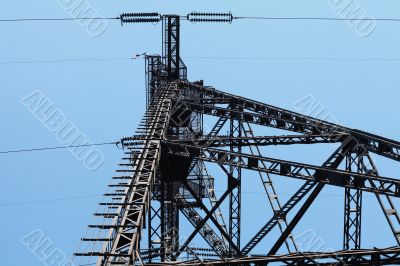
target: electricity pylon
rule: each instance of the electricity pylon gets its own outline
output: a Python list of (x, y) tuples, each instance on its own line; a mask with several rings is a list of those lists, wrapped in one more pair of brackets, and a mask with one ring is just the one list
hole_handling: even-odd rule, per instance
[[(194, 22), (232, 22), (233, 16), (229, 13), (198, 13), (194, 12), (185, 17), (152, 13), (126, 13), (121, 16), (122, 23), (157, 22), (162, 21), (163, 35), (163, 55), (146, 55), (147, 90), (147, 109), (135, 135), (121, 139), (121, 143), (125, 150), (124, 160), (109, 186), (112, 191), (105, 194), (108, 201), (100, 203), (104, 211), (93, 214), (102, 221), (89, 227), (96, 230), (92, 237), (81, 238), (90, 249), (74, 255), (96, 258), (96, 265), (174, 264), (185, 265), (251, 265), (387, 265), (400, 263), (400, 219), (393, 200), (400, 197), (400, 179), (381, 176), (370, 155), (375, 154), (400, 162), (400, 143), (396, 141), (362, 131), (352, 129), (215, 89), (204, 85), (202, 81), (190, 82), (187, 78), (187, 69), (180, 56), (180, 24), (182, 19)], [(344, 191), (343, 250), (335, 252), (310, 252), (298, 249), (292, 232), (325, 186), (341, 187)], [(243, 242), (241, 233), (241, 186), (245, 171), (257, 172), (273, 214), (250, 240)], [(374, 194), (394, 236), (397, 247), (379, 249), (361, 249), (362, 197), (364, 193)], [(333, 144), (338, 144), (336, 149), (320, 166), (263, 156), (262, 148), (268, 146)], [(303, 180), (303, 185), (284, 203), (278, 196), (273, 181), (274, 175)], [(264, 255), (250, 256), (255, 247), (276, 228), (280, 233), (278, 239), (268, 239), (273, 245)], [(260, 128), (270, 128), (287, 131), (292, 134), (268, 136), (255, 134), (254, 125)], [(215, 177), (225, 181), (226, 187), (218, 199), (214, 184)], [(185, 221), (194, 228), (192, 233), (183, 237), (180, 231)], [(204, 117), (215, 117), (216, 121), (209, 130), (204, 127)], [(217, 177), (212, 176), (207, 168), (211, 163), (221, 170)], [(205, 246), (192, 246), (192, 240), (201, 237)], [(221, 207), (224, 202), (228, 202), (229, 210), (226, 214)]]

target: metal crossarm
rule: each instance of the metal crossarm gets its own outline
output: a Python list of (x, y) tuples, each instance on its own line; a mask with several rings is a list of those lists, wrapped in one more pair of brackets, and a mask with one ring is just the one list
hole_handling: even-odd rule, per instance
[[(336, 132), (348, 134), (352, 136), (356, 140), (370, 151), (397, 161), (400, 161), (400, 142), (396, 141), (363, 131), (352, 129), (325, 121), (307, 116), (291, 111), (256, 101), (217, 90), (213, 88), (191, 83), (185, 81), (181, 81), (182, 86), (187, 86), (201, 91), (205, 97), (216, 97), (221, 99), (225, 99), (225, 102), (229, 101), (233, 101), (244, 106), (248, 110), (265, 116), (252, 116), (248, 112), (243, 118), (245, 119), (248, 115), (248, 119), (261, 124), (281, 128), (290, 131), (305, 133), (313, 132), (324, 133), (332, 133)], [(210, 108), (211, 105), (204, 104), (205, 109)], [(262, 117), (270, 121), (262, 121)]]
[(194, 140), (172, 140), (170, 141), (189, 145), (193, 144), (201, 146), (216, 147), (223, 147), (236, 146), (249, 147), (253, 146), (258, 147), (264, 146), (287, 145), (303, 144), (306, 145), (313, 144), (334, 143), (341, 142), (345, 140), (348, 135), (344, 134), (333, 134), (329, 135), (295, 135), (273, 136), (250, 136), (236, 137), (232, 138), (228, 136), (224, 136), (220, 135), (213, 137), (201, 137)]
[[(176, 154), (178, 156), (192, 156), (200, 160), (227, 165), (232, 165), (239, 166), (246, 169), (302, 179), (316, 181), (335, 186), (353, 188), (365, 191), (397, 197), (400, 197), (400, 180), (392, 178), (376, 176), (367, 174), (351, 172), (343, 170), (331, 169), (327, 167), (317, 166), (267, 157), (255, 156), (248, 154), (236, 153), (232, 153), (228, 151), (211, 148), (202, 148), (194, 146), (180, 144), (164, 141), (164, 147), (169, 147), (168, 152)], [(260, 165), (260, 161), (264, 163), (266, 167)], [(358, 182), (351, 182), (351, 180), (358, 180)], [(373, 186), (369, 183), (376, 184)]]
[(165, 263), (163, 264), (157, 263), (147, 264), (151, 266), (168, 265), (193, 266), (201, 264), (206, 266), (209, 265), (271, 265), (278, 263), (278, 265), (310, 265), (333, 266), (341, 265), (350, 266), (390, 265), (398, 265), (400, 262), (400, 248), (396, 247), (397, 248), (377, 249), (365, 249), (353, 251), (323, 252), (304, 252), (296, 254), (269, 256), (263, 256), (257, 255), (249, 257), (236, 258), (223, 260), (205, 260), (201, 261), (195, 260), (178, 263)]

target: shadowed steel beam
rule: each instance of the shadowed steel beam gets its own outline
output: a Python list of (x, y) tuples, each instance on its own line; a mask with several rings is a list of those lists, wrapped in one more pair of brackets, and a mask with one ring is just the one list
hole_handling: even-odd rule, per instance
[[(234, 178), (236, 182), (235, 186), (233, 187), (229, 196), (229, 237), (235, 245), (230, 244), (230, 257), (238, 251), (234, 249), (240, 249), (241, 239), (240, 240), (241, 234), (241, 181), (242, 169), (236, 165), (229, 165), (229, 173), (228, 178)], [(238, 138), (238, 145), (230, 145), (230, 153), (242, 153), (242, 148), (240, 139), (242, 136), (242, 121), (238, 120), (230, 119), (230, 138), (233, 139)], [(242, 110), (241, 106), (235, 106), (235, 109)], [(233, 184), (233, 182), (229, 182), (229, 186)]]
[[(398, 210), (397, 210), (392, 198), (390, 196), (384, 195), (375, 194), (381, 208), (390, 227), (398, 246), (400, 246), (400, 216)], [(370, 155), (367, 153), (365, 154), (366, 160), (364, 160), (362, 165), (364, 172), (370, 173), (374, 175), (379, 175), (379, 172)], [(366, 162), (368, 162), (370, 168), (367, 168)], [(373, 185), (375, 184), (370, 184)]]
[(221, 260), (206, 260), (200, 261), (198, 260), (175, 263), (151, 263), (146, 265), (153, 266), (169, 265), (192, 266), (196, 266), (200, 264), (205, 266), (224, 265), (266, 265), (270, 263), (274, 265), (304, 265), (339, 266), (360, 266), (383, 265), (396, 265), (400, 264), (400, 248), (396, 247), (397, 248), (375, 249), (367, 249), (352, 251), (324, 252), (304, 252), (285, 255), (265, 256), (257, 256), (245, 257)]
[(229, 253), (228, 247), (225, 244), (224, 240), (219, 237), (215, 232), (207, 223), (203, 223), (203, 219), (204, 220), (191, 204), (187, 201), (181, 195), (177, 194), (177, 201), (181, 204), (180, 209), (182, 213), (187, 219), (196, 229), (201, 224), (198, 231), (203, 238), (220, 258), (225, 258)]
[(202, 204), (201, 199), (199, 199), (195, 192), (194, 192), (190, 186), (185, 184), (185, 186), (188, 190), (193, 196), (197, 203), (199, 203), (204, 211), (206, 212), (206, 215), (203, 220), (199, 223), (194, 231), (187, 239), (183, 245), (178, 251), (176, 254), (176, 257), (180, 257), (179, 256), (190, 243), (197, 234), (201, 228), (208, 220), (209, 219), (211, 219), (218, 229), (222, 234), (229, 242), (229, 237), (225, 231), (219, 226), (218, 221), (213, 217), (213, 213), (214, 213), (229, 194), (231, 190), (228, 186), (228, 190), (223, 194), (219, 200), (215, 205), (209, 212), (206, 207)]
[[(214, 207), (211, 211), (207, 209), (207, 208), (202, 202), (201, 200), (187, 183), (184, 183), (185, 187), (187, 188), (201, 208), (207, 215), (204, 219), (204, 222), (207, 222), (208, 219), (212, 219), (211, 220), (220, 232), (226, 239), (237, 255), (240, 255), (240, 251), (238, 247), (235, 244), (232, 239), (230, 239), (227, 233), (221, 227), (216, 219), (214, 218), (213, 213), (218, 208)], [(233, 188), (238, 185), (236, 184), (228, 184), (228, 190), (225, 192), (231, 193)], [(218, 207), (223, 202), (226, 197), (224, 192), (219, 201), (216, 205)], [(235, 179), (229, 176), (228, 177), (228, 183), (236, 183)]]
[[(251, 170), (264, 172), (278, 175), (291, 177), (306, 180), (312, 180), (326, 184), (342, 187), (356, 188), (365, 191), (393, 196), (400, 197), (400, 180), (386, 177), (376, 176), (368, 174), (358, 173), (318, 166), (283, 160), (276, 159), (268, 157), (255, 156), (247, 154), (234, 153), (224, 150), (209, 148), (204, 148), (174, 143), (167, 141), (163, 141), (164, 146), (168, 148), (168, 152), (183, 157), (188, 156), (210, 162), (226, 165), (234, 165)], [(259, 165), (261, 160), (264, 165)], [(357, 182), (351, 182), (351, 180), (357, 180)], [(373, 187), (370, 182), (374, 183)]]
[(316, 182), (310, 181), (306, 181), (298, 191), (294, 193), (290, 199), (284, 204), (280, 211), (276, 212), (272, 218), (255, 234), (242, 250), (242, 255), (248, 255), (260, 242), (278, 223), (278, 219), (286, 219), (286, 216), (304, 197), (306, 195), (316, 186)]
[[(280, 200), (271, 177), (270, 174), (258, 171), (258, 174), (260, 178), (263, 185), (264, 191), (265, 191), (272, 210), (274, 215), (279, 213), (282, 209), (281, 201)], [(287, 249), (288, 253), (294, 252), (298, 250), (293, 235), (290, 235), (288, 239), (284, 242)], [(287, 216), (279, 215), (280, 216), (277, 220), (277, 224), (281, 233), (282, 233), (287, 226), (288, 225), (286, 217)], [(253, 131), (250, 124), (246, 123), (243, 127), (244, 134), (247, 136), (254, 136)], [(252, 155), (262, 156), (262, 154), (259, 146), (253, 146), (255, 147), (250, 146), (249, 149)]]
[(285, 230), (280, 236), (277, 241), (271, 249), (268, 254), (269, 256), (273, 255), (277, 254), (276, 253), (280, 248), (297, 224), (301, 219), (313, 202), (322, 190), (325, 185), (322, 183), (318, 183), (317, 185), (298, 212), (296, 214)]
[[(322, 190), (325, 185), (324, 183), (318, 183), (314, 189), (298, 211), (293, 218), (285, 230), (278, 239), (269, 252), (268, 255), (275, 255), (287, 238), (304, 215), (308, 209)], [(346, 154), (354, 148), (355, 143), (345, 143), (336, 150), (328, 159), (322, 166), (332, 168), (337, 168), (341, 163), (344, 159)]]
[[(400, 142), (380, 136), (359, 130), (352, 129), (322, 120), (277, 107), (253, 100), (244, 97), (238, 96), (217, 90), (211, 87), (207, 87), (183, 81), (180, 81), (181, 86), (187, 86), (202, 92), (204, 98), (224, 98), (231, 101), (233, 100), (239, 104), (243, 105), (245, 110), (246, 109), (259, 114), (267, 121), (262, 121), (261, 125), (269, 126), (291, 131), (306, 133), (314, 132), (315, 133), (333, 133), (335, 132), (349, 134), (360, 144), (365, 146), (369, 151), (400, 162)], [(207, 105), (207, 101), (203, 103), (205, 113), (213, 115), (226, 115), (221, 108), (220, 112), (210, 113), (210, 108), (213, 109), (213, 104)], [(251, 113), (247, 113), (245, 117), (239, 115), (237, 119), (246, 119), (250, 122), (255, 122), (259, 124), (259, 119), (251, 118)], [(239, 113), (231, 113), (236, 116)]]
[[(200, 161), (202, 165), (205, 172), (206, 178), (209, 181), (206, 185), (207, 193), (207, 197), (209, 200), (211, 207), (213, 208), (218, 201), (218, 199), (215, 193), (214, 182), (212, 178), (209, 174), (206, 166), (204, 162), (205, 161)], [(214, 216), (223, 229), (227, 232), (227, 228), (223, 214), (223, 213), (220, 207), (219, 207), (214, 214)], [(224, 238), (223, 239), (226, 241)]]
[(235, 137), (225, 136), (203, 137), (198, 138), (190, 140), (169, 140), (172, 142), (191, 145), (195, 144), (196, 145), (212, 147), (220, 147), (239, 146), (243, 147), (248, 146), (265, 146), (305, 144), (307, 145), (310, 144), (333, 143), (340, 142), (344, 141), (348, 135), (344, 134), (316, 134), (312, 135), (293, 135), (271, 136), (251, 136)]
[[(344, 213), (344, 224), (343, 231), (344, 229), (343, 239), (343, 250), (360, 249), (361, 245), (361, 230), (362, 198), (362, 191), (355, 189), (345, 188)], [(362, 163), (363, 165), (363, 154), (358, 152), (349, 152), (346, 156), (346, 170), (351, 171), (355, 171), (363, 174)], [(353, 182), (357, 182), (355, 179)]]
[(158, 90), (152, 100), (152, 104), (147, 112), (148, 119), (146, 121), (148, 128), (147, 139), (144, 143), (143, 148), (139, 154), (131, 157), (133, 167), (129, 170), (132, 175), (126, 184), (125, 196), (118, 206), (108, 206), (118, 210), (118, 215), (113, 219), (111, 224), (106, 224), (97, 226), (100, 230), (109, 229), (108, 237), (111, 241), (104, 243), (102, 251), (105, 255), (98, 258), (97, 265), (108, 265), (112, 263), (125, 263), (137, 260), (137, 251), (140, 245), (141, 231), (144, 226), (146, 214), (150, 200), (150, 188), (155, 176), (156, 165), (160, 157), (160, 140), (164, 138), (166, 132), (172, 101), (171, 99), (176, 89), (176, 84), (163, 83)]

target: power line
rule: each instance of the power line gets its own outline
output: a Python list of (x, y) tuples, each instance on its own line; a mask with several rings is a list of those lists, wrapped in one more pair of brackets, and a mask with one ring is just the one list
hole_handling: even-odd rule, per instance
[[(40, 200), (28, 201), (12, 202), (4, 203), (0, 203), (0, 207), (15, 206), (21, 205), (38, 204), (53, 202), (62, 201), (81, 199), (86, 199), (93, 198), (102, 197), (105, 195), (99, 194), (95, 195), (87, 195), (70, 197), (60, 198), (44, 199)], [(250, 192), (242, 192), (243, 194), (248, 195), (255, 195), (266, 196), (266, 192), (254, 192), (248, 191)], [(343, 197), (343, 195), (341, 194), (326, 194), (322, 195), (319, 196), (323, 197)], [(279, 195), (287, 195), (292, 195), (292, 193), (279, 193)], [(366, 195), (366, 197), (375, 197), (371, 195), (370, 195)], [(223, 191), (215, 191), (218, 192), (225, 192)]]
[(400, 19), (394, 18), (343, 18), (323, 17), (263, 17), (249, 16), (247, 17), (234, 17), (234, 19), (242, 19), (263, 20), (308, 20), (313, 21), (317, 20), (330, 21), (379, 21), (396, 22), (400, 22)]
[[(395, 62), (399, 61), (400, 63), (400, 58), (361, 58), (363, 57), (356, 58), (348, 57), (350, 58), (343, 57), (339, 58), (331, 57), (240, 57), (218, 56), (182, 56), (183, 59), (214, 60), (225, 60), (258, 61), (339, 61), (358, 61), (365, 62), (369, 61), (378, 62)], [(32, 60), (10, 61), (0, 61), (0, 65), (21, 64), (51, 63), (65, 63), (88, 62), (98, 62), (105, 61), (103, 62), (116, 61), (128, 61), (140, 59), (145, 59), (142, 57), (137, 57), (129, 58), (118, 57), (114, 58), (94, 58), (72, 59), (44, 59)]]
[(65, 21), (84, 20), (118, 20), (121, 18), (117, 17), (109, 17), (105, 18), (101, 17), (95, 17), (91, 18), (87, 17), (78, 18), (74, 18), (70, 17), (72, 18), (25, 18), (5, 19), (0, 19), (0, 22), (15, 22), (42, 21)]
[[(323, 17), (273, 17), (251, 16), (234, 16), (233, 19), (236, 20), (242, 20), (246, 19), (251, 20), (289, 20), (287, 21), (296, 20), (323, 21), (377, 21), (396, 22), (400, 22), (400, 18), (345, 18)], [(70, 17), (72, 18), (24, 18), (4, 19), (0, 19), (0, 22), (25, 22), (46, 21), (63, 21), (86, 20), (121, 20), (121, 17), (82, 17), (76, 18)], [(182, 16), (182, 20), (186, 20), (184, 16)]]
[(44, 59), (36, 60), (16, 61), (6, 61), (0, 62), (0, 65), (15, 64), (24, 64), (43, 63), (55, 63), (74, 62), (88, 62), (107, 61), (121, 61), (134, 60), (138, 58), (86, 58), (84, 59)]
[(147, 53), (140, 53), (135, 55), (135, 57), (121, 57), (101, 58), (85, 58), (65, 59), (44, 59), (32, 60), (12, 61), (5, 61), (1, 62), (0, 60), (0, 65), (17, 64), (23, 64), (44, 63), (54, 63), (75, 62), (88, 62), (109, 61), (120, 61), (131, 60), (144, 59), (145, 54)]
[(224, 60), (257, 60), (264, 61), (262, 60), (271, 61), (291, 61), (289, 60), (298, 61), (400, 61), (400, 58), (361, 58), (363, 57), (357, 58), (352, 57), (354, 58), (349, 57), (349, 58), (344, 57), (340, 58), (330, 57), (221, 57), (213, 56), (185, 57), (183, 55), (183, 58), (192, 59), (201, 59)]
[(116, 145), (120, 142), (104, 142), (106, 143), (87, 144), (80, 145), (62, 146), (47, 147), (39, 148), (24, 149), (16, 150), (0, 151), (0, 154), (6, 154), (15, 153), (28, 152), (36, 151), (53, 150), (59, 149), (74, 148), (78, 147), (97, 146), (109, 145), (113, 144)]
[(19, 205), (38, 204), (51, 202), (62, 201), (70, 200), (81, 199), (91, 198), (100, 197), (104, 195), (87, 195), (85, 196), (67, 197), (63, 198), (59, 198), (47, 199), (31, 201), (14, 202), (6, 203), (0, 203), (0, 207), (15, 206)]
[[(267, 195), (266, 192), (248, 191), (243, 191), (240, 193), (244, 194), (251, 195)], [(320, 196), (329, 197), (343, 197), (343, 194), (324, 194)], [(290, 196), (294, 194), (291, 192), (281, 192), (283, 193), (278, 193), (278, 195), (282, 195)], [(215, 192), (222, 193), (226, 192), (225, 191), (221, 190), (215, 190)], [(371, 195), (371, 197), (376, 197), (372, 195)], [(366, 196), (368, 196), (367, 194)]]

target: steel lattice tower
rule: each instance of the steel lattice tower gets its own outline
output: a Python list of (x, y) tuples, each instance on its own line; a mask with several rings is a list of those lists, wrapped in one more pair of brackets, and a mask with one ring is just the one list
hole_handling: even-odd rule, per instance
[[(139, 264), (220, 265), (387, 265), (400, 263), (400, 218), (392, 199), (400, 198), (400, 180), (381, 176), (370, 155), (377, 154), (395, 161), (400, 161), (400, 143), (383, 137), (320, 120), (232, 94), (204, 85), (202, 81), (190, 82), (187, 78), (187, 69), (180, 56), (180, 16), (151, 13), (128, 13), (121, 16), (122, 22), (154, 22), (162, 20), (163, 36), (163, 55), (146, 55), (147, 93), (147, 110), (135, 134), (121, 140), (125, 154), (109, 191), (104, 196), (110, 200), (100, 203), (106, 211), (94, 213), (103, 223), (88, 226), (97, 230), (93, 237), (86, 237), (81, 240), (89, 244), (90, 249), (74, 255), (96, 258), (98, 265), (134, 265)], [(344, 191), (344, 209), (343, 250), (335, 252), (313, 252), (299, 251), (292, 233), (294, 229), (325, 186), (341, 187)], [(241, 182), (244, 169), (257, 172), (267, 195), (273, 214), (250, 240), (243, 242), (241, 238)], [(392, 231), (398, 246), (384, 249), (361, 249), (362, 215), (362, 197), (364, 193), (371, 193), (375, 196)], [(320, 166), (262, 156), (261, 148), (272, 145), (311, 145), (337, 142), (339, 148)], [(276, 175), (304, 180), (304, 184), (285, 202), (280, 201), (270, 175)], [(214, 189), (214, 179), (207, 169), (206, 164), (214, 164), (222, 170), (228, 187), (218, 199)], [(265, 255), (250, 256), (252, 251), (275, 227), (282, 232)], [(231, 14), (192, 13), (186, 18), (193, 22), (232, 22)], [(253, 125), (288, 131), (290, 135), (267, 136), (256, 135), (252, 129)], [(182, 222), (190, 223), (195, 230), (184, 239), (179, 235)], [(217, 121), (211, 129), (206, 130), (203, 125), (204, 116), (216, 117)], [(190, 242), (197, 236), (201, 236), (208, 247), (193, 247)], [(226, 220), (221, 209), (221, 203), (229, 201), (229, 214)], [(285, 247), (287, 254), (277, 255)], [(229, 134), (222, 134), (224, 128)]]

